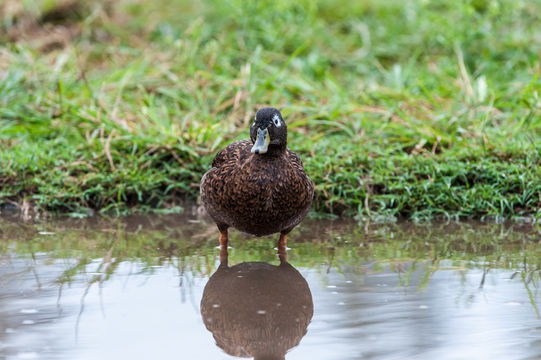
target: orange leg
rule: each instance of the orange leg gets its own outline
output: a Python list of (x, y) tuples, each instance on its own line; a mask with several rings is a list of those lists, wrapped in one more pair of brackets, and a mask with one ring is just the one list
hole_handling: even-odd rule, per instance
[(219, 239), (220, 246), (223, 248), (225, 247), (227, 250), (228, 242), (228, 233), (227, 229), (223, 230), (220, 230)]
[(228, 264), (228, 251), (227, 247), (223, 247), (223, 245), (220, 249), (220, 264), (223, 265), (227, 266)]
[(220, 230), (219, 238), (220, 248), (220, 263), (226, 265), (227, 265), (228, 259), (228, 232), (226, 228), (224, 231)]
[(283, 252), (279, 251), (278, 252), (278, 256), (281, 264), (286, 263), (287, 263), (287, 252), (284, 250)]
[(281, 260), (285, 261), (287, 253), (287, 234), (285, 234), (281, 233), (280, 236), (278, 243), (278, 254)]

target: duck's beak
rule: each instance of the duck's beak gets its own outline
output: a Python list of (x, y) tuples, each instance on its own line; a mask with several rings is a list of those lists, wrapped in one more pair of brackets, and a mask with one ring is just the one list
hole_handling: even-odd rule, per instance
[(258, 129), (257, 132), (257, 136), (256, 141), (252, 148), (251, 147), (251, 152), (257, 154), (263, 154), (267, 152), (269, 143), (270, 143), (270, 137), (269, 133), (267, 129)]

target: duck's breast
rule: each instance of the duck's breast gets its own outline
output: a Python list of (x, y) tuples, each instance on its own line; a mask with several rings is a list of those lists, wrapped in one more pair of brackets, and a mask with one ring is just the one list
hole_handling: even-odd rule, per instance
[(248, 233), (261, 236), (285, 230), (298, 224), (307, 213), (311, 204), (313, 195), (313, 184), (303, 170), (302, 163), (296, 154), (288, 150), (284, 156), (271, 158), (249, 153), (249, 147), (244, 144), (238, 144), (243, 146), (234, 147), (239, 153), (235, 157), (231, 152), (225, 156), (221, 156), (226, 160), (220, 162), (218, 167), (212, 168), (204, 177), (201, 187), (201, 196), (207, 211), (216, 222), (226, 224)]

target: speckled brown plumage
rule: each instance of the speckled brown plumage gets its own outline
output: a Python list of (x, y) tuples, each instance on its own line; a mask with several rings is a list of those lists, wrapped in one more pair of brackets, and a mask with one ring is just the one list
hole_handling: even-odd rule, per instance
[[(227, 239), (227, 227), (233, 227), (248, 234), (263, 236), (279, 232), (284, 236), (305, 217), (311, 205), (313, 196), (313, 183), (304, 171), (302, 162), (296, 154), (287, 148), (287, 128), (277, 109), (265, 108), (257, 112), (256, 120), (251, 127), (251, 140), (235, 141), (217, 154), (210, 170), (202, 177), (200, 189), (202, 204)], [(250, 152), (256, 140), (258, 129), (268, 129), (270, 141), (267, 152), (258, 154)]]

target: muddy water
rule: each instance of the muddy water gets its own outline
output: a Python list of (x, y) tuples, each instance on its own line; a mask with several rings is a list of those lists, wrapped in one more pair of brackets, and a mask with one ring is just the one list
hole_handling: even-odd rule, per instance
[(290, 235), (288, 256), (279, 260), (274, 249), (276, 237), (255, 239), (231, 232), (228, 256), (220, 259), (215, 226), (191, 215), (108, 220), (98, 219), (27, 225), (0, 218), (0, 359), (232, 359), (236, 357), (252, 357), (266, 359), (398, 359), (541, 359), (540, 283), (541, 247), (539, 230), (529, 225), (467, 223), (370, 225), (347, 221), (307, 220)]

